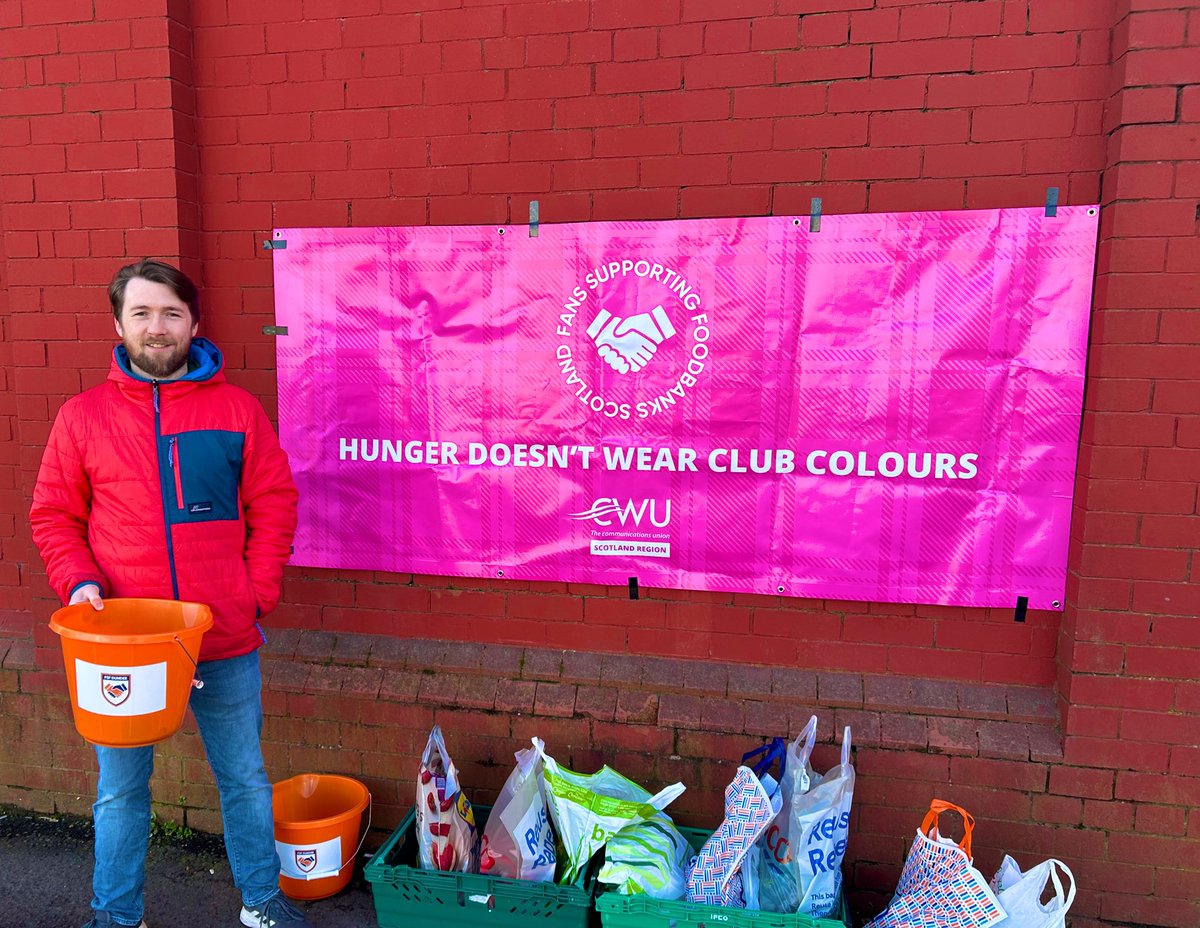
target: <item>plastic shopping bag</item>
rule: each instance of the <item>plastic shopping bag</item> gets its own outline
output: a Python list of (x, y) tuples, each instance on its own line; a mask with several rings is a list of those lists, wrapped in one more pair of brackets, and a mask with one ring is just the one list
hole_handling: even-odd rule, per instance
[[(799, 880), (793, 848), (800, 843), (792, 836), (791, 811), (795, 796), (802, 795), (822, 779), (809, 764), (819, 720), (815, 714), (780, 759), (779, 784), (782, 801), (781, 811), (756, 846), (758, 864), (756, 869), (758, 906), (761, 910), (778, 913), (796, 913), (800, 905)], [(767, 748), (764, 760), (770, 764), (777, 755), (776, 738)], [(748, 876), (752, 862), (749, 857), (743, 868), (744, 876)], [(752, 901), (748, 892), (747, 905)]]
[(743, 907), (748, 910), (760, 910), (760, 869), (762, 865), (762, 847), (763, 839), (760, 838), (750, 849), (742, 863), (740, 871), (742, 887)]
[[(793, 794), (788, 810), (788, 838), (791, 848), (793, 872), (797, 880), (798, 912), (815, 917), (834, 916), (839, 909), (842, 883), (842, 864), (847, 849), (850, 814), (856, 773), (851, 762), (851, 728), (846, 726), (843, 732), (840, 763), (821, 776), (818, 782)], [(812, 769), (808, 765), (813, 742), (807, 740), (799, 761), (805, 771)], [(797, 786), (802, 787), (807, 777), (806, 772)]]
[(619, 894), (644, 894), (655, 898), (669, 900), (682, 898), (685, 891), (685, 868), (692, 851), (690, 846), (666, 814), (660, 812), (648, 820), (631, 824), (621, 829), (605, 846), (605, 861), (596, 879), (613, 886)]
[[(786, 767), (787, 745), (783, 738), (775, 737), (770, 742), (742, 755), (742, 765), (747, 766), (758, 776), (774, 806), (774, 796), (778, 793), (780, 798), (779, 805), (783, 808), (782, 780)], [(744, 907), (749, 910), (760, 910), (760, 892), (761, 882), (760, 869), (767, 871), (771, 868), (764, 858), (765, 846), (771, 831), (777, 828), (779, 818), (778, 814), (766, 833), (750, 849), (741, 865), (742, 888)], [(785, 870), (783, 876), (788, 877)]]
[(591, 856), (627, 825), (651, 819), (686, 790), (682, 783), (677, 783), (652, 796), (648, 791), (605, 765), (595, 774), (583, 775), (562, 767), (539, 746), (538, 751), (544, 765), (544, 778), (552, 823), (563, 845), (565, 857), (564, 868), (557, 881), (562, 884), (578, 882)]
[[(1001, 906), (1007, 914), (1007, 918), (999, 922), (995, 928), (1065, 928), (1065, 917), (1076, 895), (1076, 884), (1072, 873), (1066, 865), (1057, 859), (1050, 859), (1023, 873), (1014, 859), (1006, 854), (990, 885), (996, 893)], [(1042, 896), (1048, 883), (1053, 887), (1054, 897), (1046, 903), (1041, 902)], [(1059, 869), (1071, 880), (1069, 889), (1065, 894), (1059, 874)]]
[(543, 768), (540, 751), (544, 746), (540, 739), (533, 738), (533, 746), (515, 754), (517, 765), (504, 784), (484, 828), (480, 853), (480, 872), (492, 876), (546, 882), (553, 880), (556, 866), (555, 838), (549, 821), (543, 781)]
[(456, 769), (449, 755), (440, 727), (436, 725), (432, 729), (422, 756), (418, 775), (416, 797), (416, 821), (420, 866), (425, 869), (447, 871), (478, 872), (478, 838), (472, 806), (461, 790)]
[(779, 812), (783, 802), (777, 790), (772, 794), (750, 768), (740, 766), (725, 793), (725, 819), (701, 849), (688, 871), (687, 897), (689, 902), (744, 908), (745, 902), (741, 869), (756, 842), (760, 839)]
[[(995, 894), (977, 869), (972, 866), (971, 843), (974, 821), (966, 810), (935, 798), (912, 844), (894, 896), (886, 910), (869, 924), (866, 928), (923, 928), (932, 924), (942, 928), (991, 928), (1004, 920), (1006, 914)], [(965, 833), (961, 844), (940, 836), (937, 825), (939, 815), (946, 811), (955, 811), (963, 817)]]

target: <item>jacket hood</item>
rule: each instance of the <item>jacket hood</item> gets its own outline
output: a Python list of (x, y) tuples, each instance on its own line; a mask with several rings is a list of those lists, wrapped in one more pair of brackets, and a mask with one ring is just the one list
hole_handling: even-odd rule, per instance
[[(217, 346), (206, 338), (198, 337), (191, 341), (188, 358), (188, 371), (181, 377), (173, 381), (159, 381), (160, 383), (183, 382), (201, 383), (215, 379), (223, 379), (223, 355)], [(113, 352), (113, 363), (109, 379), (121, 379), (122, 375), (138, 382), (149, 384), (155, 381), (134, 371), (131, 365), (128, 352), (123, 344), (117, 344)]]

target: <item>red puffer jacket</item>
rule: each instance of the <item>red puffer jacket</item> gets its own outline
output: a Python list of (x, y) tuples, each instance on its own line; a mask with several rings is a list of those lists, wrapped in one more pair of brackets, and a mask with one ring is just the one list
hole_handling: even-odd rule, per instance
[(50, 583), (65, 603), (80, 585), (96, 581), (106, 596), (171, 598), (208, 604), (214, 613), (214, 627), (203, 637), (201, 660), (236, 657), (256, 649), (264, 640), (256, 619), (276, 606), (297, 520), (297, 493), (286, 457), (260, 403), (251, 394), (226, 382), (221, 354), (214, 344), (199, 337), (192, 342), (188, 374), (179, 380), (152, 382), (132, 372), (124, 346), (117, 346), (107, 381), (67, 401), (56, 419), (41, 464), (30, 515), (33, 537), (45, 561)]

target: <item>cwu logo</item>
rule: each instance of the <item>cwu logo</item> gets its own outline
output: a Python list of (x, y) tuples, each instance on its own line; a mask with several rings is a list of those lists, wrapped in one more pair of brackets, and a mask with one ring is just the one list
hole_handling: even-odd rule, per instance
[(316, 849), (297, 849), (294, 853), (294, 857), (296, 865), (299, 871), (305, 873), (311, 873), (317, 864), (317, 853)]
[(131, 692), (131, 674), (101, 673), (100, 685), (103, 697), (110, 705), (117, 706), (122, 704), (128, 699)]
[(614, 516), (621, 526), (632, 525), (641, 527), (643, 519), (647, 519), (650, 525), (661, 528), (667, 526), (671, 520), (671, 500), (644, 498), (638, 501), (627, 499), (623, 504), (619, 498), (597, 498), (590, 508), (584, 511), (570, 514), (570, 518), (581, 521), (589, 520), (600, 526), (612, 526)]

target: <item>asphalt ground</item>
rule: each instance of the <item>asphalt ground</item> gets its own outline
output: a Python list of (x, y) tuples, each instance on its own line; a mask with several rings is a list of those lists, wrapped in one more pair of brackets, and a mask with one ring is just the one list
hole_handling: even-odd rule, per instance
[[(89, 819), (66, 815), (46, 815), (0, 805), (0, 926), (16, 928), (78, 928), (90, 918), (93, 825)], [(239, 928), (240, 898), (233, 884), (221, 836), (167, 828), (154, 831), (146, 865), (146, 921), (149, 928)], [(333, 898), (295, 905), (306, 912), (313, 928), (374, 928), (377, 924), (370, 884), (363, 879), (359, 865), (349, 885)]]

